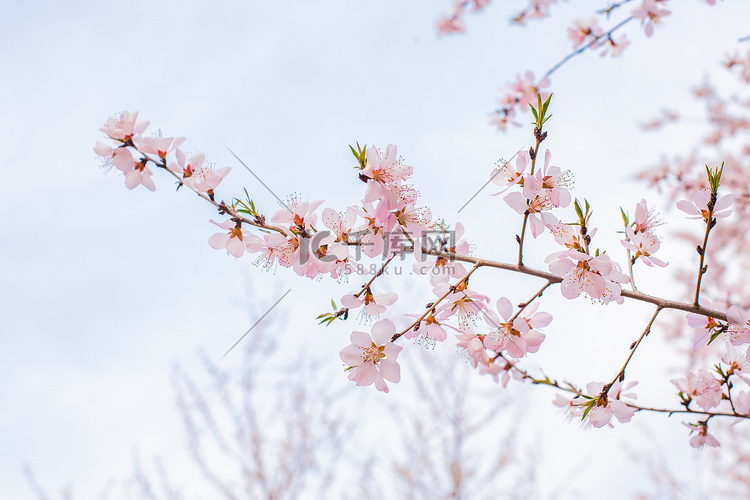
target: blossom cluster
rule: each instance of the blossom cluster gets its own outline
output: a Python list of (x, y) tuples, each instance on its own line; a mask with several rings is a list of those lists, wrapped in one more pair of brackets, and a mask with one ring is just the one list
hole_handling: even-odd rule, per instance
[(585, 45), (589, 49), (603, 48), (599, 55), (606, 56), (617, 57), (630, 43), (624, 34), (614, 39), (611, 32), (605, 33), (602, 27), (598, 25), (598, 21), (594, 16), (587, 20), (581, 19), (577, 19), (573, 21), (573, 26), (568, 28), (568, 38), (572, 41), (574, 51)]
[[(567, 28), (567, 35), (573, 45), (573, 52), (566, 57), (536, 81), (532, 72), (528, 71), (521, 77), (520, 73), (515, 81), (502, 88), (498, 106), (491, 115), (490, 122), (502, 131), (506, 130), (509, 125), (519, 125), (516, 114), (528, 111), (527, 102), (533, 101), (535, 94), (550, 86), (549, 76), (561, 65), (570, 58), (588, 49), (598, 50), (601, 56), (617, 57), (631, 44), (625, 33), (615, 36), (614, 32), (621, 28), (630, 20), (640, 21), (646, 36), (651, 37), (663, 18), (672, 13), (665, 8), (668, 0), (641, 0), (640, 4), (630, 11), (630, 15), (610, 29), (603, 28), (596, 17), (585, 19), (575, 19), (571, 26)], [(549, 17), (549, 7), (558, 0), (529, 0), (529, 5), (511, 20), (515, 24), (524, 25), (528, 20)], [(443, 16), (438, 22), (438, 30), (441, 34), (465, 31), (461, 15), (467, 1), (457, 1), (451, 16)], [(736, 69), (746, 81), (750, 81), (750, 57), (731, 56), (725, 63), (727, 67)], [(609, 7), (597, 12), (608, 20), (614, 11), (628, 2), (615, 2)], [(716, 0), (706, 0), (709, 5), (714, 5)], [(482, 7), (489, 2), (480, 2)]]
[(522, 76), (518, 74), (515, 81), (508, 85), (507, 89), (502, 89), (502, 94), (499, 102), (499, 106), (491, 116), (490, 122), (504, 132), (509, 124), (518, 126), (521, 124), (516, 121), (516, 115), (520, 112), (527, 112), (529, 104), (536, 101), (538, 93), (544, 101), (550, 96), (550, 93), (542, 90), (551, 84), (548, 78), (543, 78), (537, 82), (532, 72), (528, 71)]
[(492, 0), (454, 0), (452, 9), (449, 14), (445, 14), (440, 17), (437, 22), (438, 35), (443, 35), (465, 32), (465, 26), (463, 20), (463, 16), (468, 12), (477, 12), (482, 10)]
[[(562, 387), (548, 379), (535, 379), (518, 365), (527, 355), (537, 353), (546, 337), (544, 329), (551, 324), (552, 315), (540, 311), (537, 299), (547, 287), (559, 281), (562, 296), (572, 300), (583, 294), (604, 304), (623, 302), (622, 285), (632, 281), (606, 253), (592, 247), (591, 206), (572, 199), (572, 173), (551, 164), (551, 152), (538, 153), (547, 133), (542, 131), (549, 99), (544, 103), (537, 93), (535, 147), (517, 154), (514, 163), (502, 161), (491, 174), (491, 181), (499, 187), (505, 203), (523, 219), (517, 269), (522, 272), (521, 260), (526, 227), (534, 239), (548, 231), (560, 247), (544, 260), (549, 267), (548, 283), (537, 295), (515, 307), (507, 296), (495, 300), (473, 288), (470, 279), (481, 263), (468, 257), (471, 249), (460, 222), (450, 231), (442, 221), (433, 221), (431, 208), (419, 205), (418, 191), (408, 182), (414, 170), (397, 155), (397, 147), (389, 144), (383, 152), (373, 146), (351, 149), (357, 161), (356, 176), (365, 185), (361, 201), (342, 212), (323, 207), (324, 200), (303, 201), (297, 196), (290, 197), (269, 218), (259, 212), (250, 198), (222, 202), (216, 191), (230, 167), (216, 168), (207, 164), (202, 153), (185, 154), (182, 149), (185, 138), (164, 137), (161, 132), (144, 137), (149, 122), (138, 120), (138, 113), (125, 112), (108, 120), (102, 130), (112, 142), (111, 146), (98, 141), (94, 150), (107, 164), (122, 172), (129, 190), (141, 185), (154, 191), (151, 167), (164, 170), (178, 183), (214, 205), (225, 219), (208, 221), (221, 230), (209, 237), (209, 245), (240, 259), (245, 253), (258, 254), (255, 262), (264, 268), (287, 267), (299, 275), (315, 279), (327, 275), (339, 280), (358, 257), (350, 252), (354, 249), (371, 258), (383, 258), (382, 269), (363, 285), (340, 298), (342, 308), (321, 317), (321, 323), (346, 318), (356, 310), (370, 331), (352, 331), (349, 345), (339, 352), (351, 379), (358, 385), (373, 385), (383, 393), (400, 380), (398, 339), (402, 337), (427, 345), (445, 342), (451, 333), (471, 365), (506, 386), (511, 378)], [(703, 370), (673, 381), (686, 408), (693, 402), (706, 411), (716, 407), (728, 398), (736, 415), (750, 411), (750, 391), (730, 395), (730, 377), (746, 382), (747, 356), (728, 352), (716, 377)], [(434, 297), (420, 314), (406, 314), (413, 322), (399, 331), (393, 321), (381, 318), (399, 298), (395, 292), (378, 290), (375, 281), (395, 257), (403, 257), (412, 254), (414, 275), (428, 276)], [(634, 394), (621, 394), (625, 368), (611, 384), (589, 382), (585, 392), (569, 386), (574, 398), (556, 402), (597, 428), (608, 424), (613, 417), (627, 423), (639, 407), (633, 403)], [(660, 246), (653, 229), (662, 223), (643, 199), (637, 204), (632, 222), (624, 213), (625, 237), (620, 243), (631, 253), (629, 268), (639, 259), (650, 267), (667, 265), (654, 256)], [(750, 323), (743, 310), (733, 305), (726, 311), (727, 322), (694, 314), (688, 317), (689, 324), (703, 329), (704, 345), (724, 333), (732, 345), (750, 344)], [(734, 196), (716, 196), (721, 172), (708, 170), (710, 190), (678, 204), (679, 208), (705, 223), (709, 231), (719, 218), (729, 215)], [(577, 221), (565, 224), (554, 214), (573, 204)], [(701, 423), (692, 442), (711, 445), (706, 422)], [(466, 262), (476, 262), (469, 270)]]

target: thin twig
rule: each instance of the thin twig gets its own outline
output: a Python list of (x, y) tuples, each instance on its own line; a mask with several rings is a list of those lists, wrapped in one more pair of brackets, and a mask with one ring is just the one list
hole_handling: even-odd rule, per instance
[(632, 344), (630, 349), (630, 353), (620, 370), (611, 383), (605, 386), (606, 391), (601, 391), (606, 394), (611, 386), (616, 382), (624, 378), (625, 370), (630, 361), (638, 348), (642, 340), (648, 335), (653, 324), (657, 316), (661, 310), (661, 307), (657, 307), (646, 327), (637, 341)]
[(418, 317), (412, 324), (402, 331), (393, 335), (391, 342), (393, 342), (415, 327), (440, 303), (449, 295), (455, 292), (456, 288), (462, 284), (467, 282), (470, 275), (474, 273), (482, 264), (478, 263), (475, 263), (474, 267), (462, 278), (455, 284), (450, 287), (449, 290), (440, 297), (434, 302), (430, 303), (423, 314)]

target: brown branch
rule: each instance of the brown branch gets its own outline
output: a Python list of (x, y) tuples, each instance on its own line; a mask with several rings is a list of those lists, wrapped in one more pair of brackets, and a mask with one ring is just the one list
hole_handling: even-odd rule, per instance
[(711, 197), (707, 206), (708, 210), (708, 216), (705, 220), (706, 224), (706, 229), (702, 246), (697, 249), (700, 256), (698, 273), (694, 299), (694, 304), (698, 305), (699, 301), (700, 289), (702, 277), (707, 270), (707, 266), (704, 266), (704, 262), (709, 235), (712, 228), (716, 223), (716, 219), (713, 218), (713, 211), (717, 198), (716, 193), (712, 192)]
[(630, 353), (619, 372), (609, 384), (604, 387), (603, 393), (606, 394), (612, 385), (619, 380), (622, 381), (624, 378), (625, 369), (642, 341), (649, 333), (652, 326), (657, 316), (661, 310), (661, 307), (657, 307), (655, 311), (643, 332), (640, 336), (637, 341), (630, 345)]
[(472, 269), (462, 278), (455, 284), (451, 286), (447, 292), (440, 297), (434, 302), (430, 303), (429, 307), (427, 307), (425, 312), (416, 319), (412, 324), (402, 331), (393, 335), (391, 342), (393, 342), (415, 327), (440, 303), (449, 295), (455, 292), (456, 288), (463, 283), (467, 282), (470, 275), (480, 267), (480, 263), (476, 263)]
[[(241, 222), (250, 225), (263, 229), (276, 232), (284, 236), (288, 236), (287, 232), (278, 227), (269, 225), (265, 223), (262, 217), (255, 220), (249, 219), (241, 215), (235, 210), (227, 205), (223, 202), (217, 202), (206, 195), (193, 189), (188, 186), (196, 195), (215, 206), (220, 213), (228, 213), (232, 218), (241, 220)], [(146, 160), (151, 162), (157, 167), (163, 169), (176, 178), (180, 186), (185, 185), (182, 178), (167, 167), (166, 160), (157, 161), (136, 148), (136, 149)]]
[[(505, 270), (542, 278), (554, 283), (562, 283), (562, 278), (551, 273), (528, 267), (524, 265), (511, 264), (468, 256), (445, 251), (440, 251), (432, 249), (423, 249), (424, 253), (453, 260), (475, 264), (480, 267), (488, 267)], [(653, 304), (662, 309), (671, 309), (684, 311), (715, 318), (723, 321), (727, 321), (725, 313), (698, 305), (660, 298), (640, 292), (622, 290), (620, 295), (626, 298)]]
[(554, 283), (549, 280), (545, 285), (528, 300), (525, 302), (519, 305), (519, 309), (508, 321), (508, 323), (512, 323), (535, 299), (540, 297), (547, 288)]

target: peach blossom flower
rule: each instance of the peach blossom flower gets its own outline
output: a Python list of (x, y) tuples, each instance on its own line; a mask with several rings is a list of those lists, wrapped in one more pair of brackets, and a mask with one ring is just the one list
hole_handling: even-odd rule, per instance
[(350, 339), (352, 344), (339, 351), (341, 360), (350, 367), (349, 379), (361, 386), (365, 386), (375, 384), (377, 389), (387, 393), (389, 389), (385, 381), (396, 383), (400, 381), (400, 368), (396, 360), (403, 347), (397, 345), (390, 341), (395, 332), (395, 325), (389, 320), (381, 320), (372, 325), (371, 334), (363, 332), (352, 332)]

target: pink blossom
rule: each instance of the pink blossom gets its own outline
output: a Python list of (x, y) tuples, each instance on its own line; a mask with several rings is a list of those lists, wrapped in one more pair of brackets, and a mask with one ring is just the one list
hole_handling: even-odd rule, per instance
[[(606, 394), (602, 394), (604, 387), (604, 383), (590, 382), (587, 386), (587, 393), (595, 398), (595, 402), (588, 400), (591, 407), (587, 415), (588, 421), (594, 428), (600, 428), (610, 423), (613, 416), (623, 423), (629, 422), (632, 418), (635, 410), (619, 399), (621, 396), (633, 398), (632, 394), (625, 395), (621, 394), (621, 386), (620, 382), (616, 382), (611, 386)], [(588, 401), (582, 397), (573, 399), (573, 403), (582, 406)], [(632, 387), (635, 383), (630, 383), (628, 388)]]
[(255, 263), (266, 270), (270, 270), (277, 263), (283, 267), (291, 267), (296, 260), (295, 257), (299, 252), (299, 241), (297, 237), (288, 238), (280, 234), (273, 233), (262, 236), (264, 241), (261, 247), (259, 256)]
[[(458, 315), (460, 327), (464, 330), (468, 330), (472, 325), (476, 325), (476, 316), (486, 309), (486, 305), (489, 301), (489, 297), (471, 290), (467, 288), (465, 282), (456, 287), (455, 291), (446, 296), (444, 303), (437, 311), (437, 318), (442, 321), (454, 315)], [(442, 296), (451, 286), (446, 281), (435, 286), (432, 292)]]
[(134, 158), (130, 149), (121, 147), (112, 151), (111, 163), (125, 174), (127, 174), (135, 169), (139, 162), (140, 161)]
[(511, 187), (517, 184), (523, 186), (523, 178), (522, 174), (526, 167), (528, 162), (528, 154), (526, 151), (522, 151), (517, 154), (515, 165), (515, 168), (511, 167), (509, 162), (504, 162), (502, 167), (495, 168), (491, 175), (491, 181), (499, 186), (504, 187), (501, 191), (492, 194), (491, 196), (496, 196), (504, 192)]
[(541, 94), (542, 101), (545, 101), (549, 96), (549, 92), (541, 92), (541, 88), (548, 87), (550, 83), (547, 78), (542, 79), (539, 83), (535, 83), (535, 78), (533, 73), (529, 71), (524, 74), (523, 79), (519, 73), (516, 81), (510, 85), (511, 93), (514, 95), (516, 103), (522, 110), (527, 110), (530, 103), (536, 103), (537, 99), (537, 94)]
[(212, 199), (214, 194), (214, 190), (228, 173), (231, 171), (231, 167), (224, 167), (217, 169), (205, 164), (205, 155), (202, 153), (193, 153), (188, 162), (184, 153), (179, 149), (175, 149), (175, 154), (177, 162), (170, 163), (167, 167), (170, 171), (182, 177), (182, 182), (190, 188), (199, 193), (207, 193)]
[[(506, 131), (508, 124), (519, 125), (519, 123), (511, 121), (514, 115), (515, 117), (515, 108), (511, 107), (506, 108), (502, 108), (493, 113), (489, 121), (490, 124), (497, 126), (500, 131)], [(505, 100), (501, 99), (501, 104)]]
[[(105, 159), (106, 164), (110, 163), (116, 151), (120, 149), (126, 150), (126, 148), (114, 148), (101, 142), (102, 141), (97, 141), (95, 147), (93, 148), (95, 153)], [(132, 152), (131, 155), (132, 158)]]
[(464, 31), (464, 25), (463, 20), (459, 17), (455, 15), (449, 17), (444, 15), (439, 18), (437, 22), (437, 26), (438, 34), (441, 35), (459, 33)]
[(143, 120), (137, 121), (138, 112), (132, 112), (123, 111), (120, 115), (109, 118), (104, 126), (100, 130), (113, 139), (122, 142), (127, 142), (136, 134), (141, 134), (147, 127), (150, 122)]
[(601, 46), (605, 49), (601, 51), (600, 56), (605, 56), (609, 53), (611, 57), (616, 57), (620, 55), (624, 49), (630, 45), (630, 41), (627, 40), (627, 35), (624, 34), (615, 40), (610, 36), (603, 42)]
[(524, 311), (526, 318), (520, 315), (510, 322), (514, 308), (506, 297), (499, 298), (496, 306), (503, 320), (502, 322), (492, 310), (484, 313), (485, 321), (493, 330), (484, 336), (483, 343), (486, 348), (498, 352), (506, 350), (509, 356), (516, 358), (524, 357), (527, 352), (533, 353), (538, 351), (539, 347), (545, 338), (544, 334), (534, 329), (547, 326), (553, 318), (547, 313), (540, 313), (534, 314), (539, 304), (535, 303), (531, 305)]
[(361, 175), (377, 183), (392, 187), (398, 185), (413, 174), (413, 167), (404, 164), (397, 156), (397, 147), (388, 143), (385, 154), (381, 156), (380, 152), (374, 146), (368, 147), (365, 153), (366, 161), (366, 167), (361, 171)]
[(349, 379), (361, 386), (366, 386), (374, 383), (377, 389), (387, 393), (389, 389), (385, 381), (396, 383), (400, 381), (400, 367), (396, 360), (403, 347), (397, 345), (390, 341), (395, 333), (395, 325), (389, 320), (385, 319), (377, 322), (372, 326), (371, 333), (353, 331), (350, 337), (352, 344), (339, 351), (341, 360), (350, 367)]
[(735, 305), (728, 308), (726, 313), (728, 321), (730, 323), (728, 332), (729, 340), (732, 345), (739, 345), (747, 343), (750, 343), (750, 320), (744, 310)]
[(750, 83), (750, 51), (741, 56), (738, 54), (729, 57), (727, 61), (724, 62), (724, 65), (728, 68), (732, 69), (739, 70), (739, 76), (746, 82)]
[(602, 27), (597, 26), (598, 22), (594, 16), (587, 21), (580, 19), (573, 20), (573, 27), (568, 28), (568, 37), (573, 43), (573, 48), (576, 49), (584, 43), (589, 38), (591, 38), (590, 44), (596, 43), (596, 39), (603, 35)]
[[(447, 337), (447, 333), (440, 323), (432, 313), (431, 313), (419, 323), (417, 328), (410, 329), (404, 336), (405, 338), (410, 339), (420, 337), (422, 342), (434, 344), (436, 342), (443, 342)], [(419, 316), (407, 314), (409, 316), (417, 317)]]
[(136, 136), (135, 141), (137, 149), (143, 153), (158, 155), (162, 160), (166, 158), (166, 155), (179, 147), (186, 139), (183, 137), (176, 138), (168, 137), (166, 138), (162, 137), (160, 131), (157, 136), (151, 137)]
[(145, 159), (139, 160), (133, 157), (131, 150), (125, 147), (112, 148), (98, 141), (94, 150), (98, 155), (105, 158), (105, 165), (113, 165), (125, 174), (125, 184), (128, 189), (133, 189), (139, 185), (142, 185), (151, 191), (155, 191), (155, 186), (151, 177), (153, 175), (150, 169), (146, 167), (147, 162)]
[(685, 397), (695, 401), (697, 405), (706, 410), (713, 408), (718, 406), (722, 398), (721, 383), (704, 369), (700, 369), (697, 374), (688, 371), (686, 378), (670, 380)]
[[(483, 365), (485, 364), (478, 365), (478, 368), (480, 375), (488, 374), (492, 376), (494, 381), (501, 384), (503, 388), (507, 387), (510, 377), (508, 373), (510, 364), (506, 364), (506, 368), (502, 366), (496, 362), (492, 362), (488, 365)], [(501, 379), (500, 374), (502, 374), (502, 382)]]
[(672, 13), (667, 10), (661, 10), (657, 4), (665, 0), (644, 0), (641, 7), (632, 11), (632, 17), (635, 19), (639, 19), (646, 23), (645, 30), (646, 35), (649, 37), (653, 34), (654, 26), (660, 22), (661, 18)]
[(645, 200), (643, 198), (636, 206), (633, 223), (633, 228), (634, 232), (648, 232), (659, 226), (663, 225), (664, 223), (654, 211), (653, 207), (649, 209)]
[[(711, 192), (707, 189), (702, 189), (695, 192), (690, 201), (684, 200), (678, 201), (676, 205), (678, 209), (688, 214), (690, 219), (700, 219), (707, 220), (709, 216), (708, 204), (711, 198)], [(733, 212), (729, 208), (733, 203), (735, 199), (735, 194), (729, 194), (717, 199), (713, 209), (713, 218), (724, 218), (729, 216)]]
[(152, 179), (152, 172), (146, 166), (145, 162), (138, 162), (134, 168), (126, 173), (125, 185), (129, 189), (133, 189), (139, 185), (142, 185), (153, 192), (156, 189)]
[[(583, 236), (580, 234), (580, 230), (574, 229), (568, 224), (558, 221), (557, 223), (547, 226), (557, 243), (564, 246), (569, 250), (574, 250), (583, 253), (585, 253)], [(562, 257), (563, 255), (567, 255), (567, 250), (550, 255), (550, 261)], [(592, 238), (596, 232), (595, 228), (587, 233)]]
[(365, 219), (365, 225), (356, 230), (361, 233), (364, 232), (360, 239), (360, 244), (363, 253), (369, 257), (374, 257), (385, 252), (385, 237), (390, 234), (397, 222), (396, 218), (385, 203), (380, 203), (375, 207), (370, 203), (364, 203), (362, 209), (356, 212)]
[(669, 264), (651, 255), (660, 249), (660, 243), (658, 237), (650, 231), (635, 233), (630, 226), (626, 230), (627, 240), (621, 240), (621, 244), (630, 251), (635, 252), (633, 258), (640, 258), (642, 262), (651, 267), (656, 266), (664, 267)]
[(726, 347), (727, 352), (721, 357), (721, 361), (727, 365), (724, 371), (729, 377), (733, 375), (741, 379), (746, 384), (750, 386), (750, 378), (749, 380), (745, 373), (750, 371), (750, 365), (747, 360), (747, 354), (739, 351), (732, 345), (728, 344)]
[(549, 265), (550, 272), (562, 277), (561, 292), (563, 296), (570, 299), (577, 298), (581, 293), (585, 293), (592, 298), (601, 300), (605, 303), (619, 300), (621, 290), (620, 283), (627, 283), (630, 279), (620, 272), (605, 253), (595, 257), (576, 251), (566, 251), (563, 255), (553, 254), (545, 260)]
[(522, 215), (527, 214), (532, 234), (535, 238), (543, 232), (545, 227), (556, 224), (557, 220), (554, 216), (547, 212), (554, 206), (549, 197), (546, 191), (542, 189), (542, 182), (538, 175), (524, 177), (524, 181), (523, 194), (516, 192), (510, 193), (503, 198), (506, 203), (518, 213)]
[(476, 368), (478, 365), (489, 366), (490, 362), (490, 359), (480, 337), (470, 331), (464, 331), (456, 335), (458, 341), (456, 347), (465, 349), (470, 363), (473, 368)]
[(523, 78), (517, 74), (517, 81), (512, 83), (504, 94), (500, 97), (500, 107), (492, 117), (490, 121), (504, 131), (509, 123), (520, 125), (516, 122), (512, 121), (517, 109), (524, 111), (528, 111), (528, 103), (536, 103), (538, 93), (542, 95), (542, 100), (546, 100), (550, 93), (541, 91), (542, 87), (547, 87), (550, 83), (549, 79), (545, 78), (535, 84), (533, 72), (526, 72)]
[(364, 312), (367, 316), (374, 317), (378, 316), (386, 311), (388, 306), (393, 304), (397, 300), (398, 295), (392, 292), (382, 293), (377, 293), (373, 294), (368, 287), (359, 298), (355, 296), (355, 292), (351, 292), (341, 298), (342, 305), (350, 309), (356, 309), (360, 307), (364, 304)]
[(295, 195), (289, 198), (285, 204), (284, 208), (277, 210), (271, 218), (272, 222), (285, 229), (289, 229), (293, 234), (298, 235), (307, 236), (313, 233), (315, 223), (318, 216), (314, 213), (324, 200), (318, 200), (311, 202), (303, 202)]
[(740, 391), (734, 394), (732, 398), (735, 410), (738, 414), (743, 415), (750, 415), (750, 392)]
[(580, 401), (578, 397), (570, 398), (566, 397), (559, 393), (555, 395), (553, 402), (552, 400), (553, 405), (563, 409), (569, 418), (581, 417), (583, 413), (584, 408), (577, 403)]
[(409, 235), (420, 235), (424, 229), (429, 229), (432, 225), (432, 215), (431, 210), (427, 207), (416, 207), (410, 203), (395, 211), (394, 215), (400, 226), (404, 228)]
[(209, 245), (213, 248), (218, 250), (225, 249), (232, 255), (237, 258), (241, 257), (245, 251), (256, 252), (262, 248), (263, 244), (263, 240), (256, 236), (246, 232), (241, 229), (241, 225), (235, 222), (230, 219), (219, 223), (213, 220), (209, 221), (226, 231), (213, 234), (209, 239)]
[(563, 171), (558, 167), (550, 166), (551, 154), (549, 150), (546, 149), (543, 169), (535, 173), (540, 180), (541, 186), (550, 202), (555, 208), (564, 208), (568, 206), (572, 200), (570, 194), (570, 190), (573, 186), (574, 182), (572, 173), (568, 170)]
[(690, 440), (690, 446), (699, 450), (703, 449), (705, 446), (712, 447), (719, 447), (720, 445), (719, 441), (707, 431), (707, 422), (701, 422), (697, 424), (683, 424), (691, 429), (691, 434), (697, 431), (697, 432)]
[(212, 195), (214, 190), (226, 176), (230, 171), (232, 167), (224, 167), (217, 169), (207, 166), (203, 166), (195, 171), (192, 177), (186, 179), (185, 183), (192, 187), (195, 191), (202, 192)]
[(356, 207), (351, 207), (344, 213), (339, 213), (332, 209), (328, 208), (324, 209), (322, 216), (323, 223), (333, 234), (323, 237), (319, 242), (319, 247), (316, 251), (330, 257), (326, 261), (331, 261), (331, 257), (335, 257), (336, 261), (331, 270), (333, 276), (337, 278), (339, 270), (343, 270), (344, 264), (348, 263), (349, 259), (349, 240), (350, 234), (357, 220), (357, 216)]
[[(715, 318), (708, 316), (704, 316), (693, 313), (687, 313), (686, 317), (688, 325), (698, 331), (693, 347), (694, 350), (707, 345), (711, 334), (717, 329), (721, 327), (721, 325)], [(706, 299), (701, 296), (700, 305), (706, 308), (712, 308), (711, 303)]]

